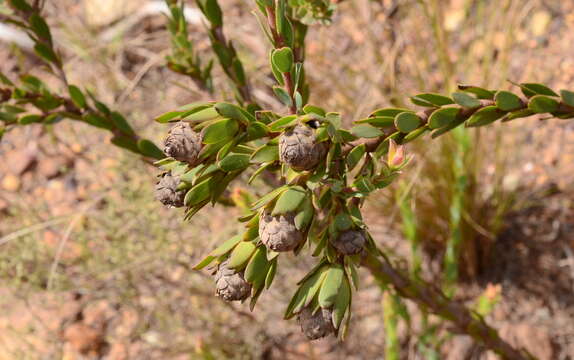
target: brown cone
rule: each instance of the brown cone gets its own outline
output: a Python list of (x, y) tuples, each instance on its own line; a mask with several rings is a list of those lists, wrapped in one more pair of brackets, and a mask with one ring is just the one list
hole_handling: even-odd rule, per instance
[(281, 161), (294, 169), (299, 171), (310, 170), (317, 166), (326, 154), (327, 148), (325, 143), (315, 143), (315, 137), (314, 130), (305, 125), (298, 125), (292, 129), (286, 131), (280, 136), (279, 143), (279, 152)]
[(173, 176), (168, 172), (163, 174), (159, 181), (156, 185), (155, 190), (155, 198), (163, 204), (167, 206), (176, 207), (181, 207), (184, 205), (185, 191), (178, 191), (177, 188), (180, 182), (179, 176)]
[(164, 152), (169, 156), (179, 161), (185, 162), (193, 166), (197, 164), (202, 145), (201, 140), (201, 135), (193, 131), (193, 130), (189, 124), (185, 122), (180, 122), (171, 128), (165, 141)]
[(262, 241), (268, 249), (279, 252), (284, 252), (293, 250), (300, 244), (303, 239), (303, 235), (295, 226), (294, 219), (294, 215), (290, 213), (282, 215), (273, 216), (267, 212), (263, 212), (260, 217), (259, 224), (259, 235)]
[(366, 242), (365, 236), (362, 231), (353, 230), (349, 230), (339, 234), (339, 235), (336, 239), (332, 240), (332, 245), (336, 248), (338, 252), (344, 255), (351, 255), (358, 254), (363, 249)]
[(297, 319), (301, 327), (302, 331), (309, 340), (314, 340), (322, 338), (331, 334), (335, 331), (332, 321), (332, 312), (328, 309), (319, 309), (314, 315), (312, 312), (312, 308), (306, 306), (298, 315)]
[(215, 276), (216, 288), (216, 294), (223, 299), (227, 301), (240, 301), (249, 297), (251, 290), (251, 285), (246, 281), (245, 281), (242, 273), (238, 273), (234, 270), (227, 267), (228, 260), (220, 264), (217, 272)]

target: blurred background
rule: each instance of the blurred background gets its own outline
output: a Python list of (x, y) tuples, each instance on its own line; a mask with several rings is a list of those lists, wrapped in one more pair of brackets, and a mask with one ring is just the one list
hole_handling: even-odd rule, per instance
[[(7, 133), (0, 144), (0, 359), (461, 359), (497, 359), (463, 335), (450, 333), (447, 325), (407, 302), (398, 304), (365, 273), (355, 299), (350, 333), (345, 343), (331, 338), (310, 343), (304, 339), (295, 321), (282, 321), (282, 315), (298, 280), (313, 264), (311, 259), (284, 257), (274, 286), (262, 296), (254, 313), (246, 305), (226, 303), (215, 297), (210, 273), (191, 271), (191, 266), (219, 243), (234, 234), (241, 225), (229, 220), (241, 214), (236, 208), (206, 208), (189, 222), (183, 222), (183, 211), (166, 209), (153, 199), (153, 186), (159, 171), (137, 157), (109, 145), (108, 133), (67, 120), (52, 127), (27, 126)], [(406, 148), (415, 157), (400, 181), (371, 198), (364, 212), (374, 239), (397, 259), (397, 265), (442, 285), (449, 295), (479, 309), (504, 338), (543, 359), (574, 359), (574, 187), (574, 123), (533, 117), (479, 129), (461, 130), (435, 141), (426, 136)], [(347, 124), (364, 117), (377, 107), (408, 104), (408, 97), (421, 92), (451, 93), (458, 83), (518, 91), (509, 81), (543, 83), (554, 89), (574, 89), (574, 2), (555, 0), (340, 0), (331, 25), (311, 25), (308, 36), (306, 68), (311, 88), (311, 103), (342, 114)], [(46, 2), (45, 14), (64, 59), (69, 81), (91, 90), (102, 100), (124, 114), (142, 135), (160, 144), (168, 129), (152, 121), (155, 116), (190, 102), (215, 98), (233, 100), (232, 90), (219, 67), (214, 67), (216, 95), (207, 95), (189, 79), (169, 71), (164, 64), (170, 43), (162, 0), (61, 0)], [(266, 107), (282, 110), (269, 88), (274, 82), (268, 67), (268, 45), (252, 13), (253, 1), (220, 1), (225, 13), (224, 33), (233, 40), (248, 74), (256, 100)], [(13, 37), (3, 25), (0, 30), (0, 70), (12, 79), (29, 72), (43, 79), (54, 90), (62, 87), (31, 52), (26, 37)], [(200, 13), (188, 2), (189, 33), (202, 59), (214, 58)], [(245, 182), (232, 183), (232, 192), (246, 188)]]

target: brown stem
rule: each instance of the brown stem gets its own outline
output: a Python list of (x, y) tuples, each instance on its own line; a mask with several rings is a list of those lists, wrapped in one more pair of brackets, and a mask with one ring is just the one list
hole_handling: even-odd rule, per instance
[(391, 284), (400, 295), (413, 301), (425, 308), (430, 312), (448, 320), (461, 332), (467, 334), (486, 347), (499, 355), (504, 359), (515, 360), (531, 360), (536, 359), (524, 349), (516, 349), (500, 337), (495, 329), (489, 326), (482, 317), (471, 311), (462, 304), (448, 299), (442, 291), (432, 284), (413, 279), (394, 268), (388, 259), (383, 256), (379, 258), (369, 253), (363, 261), (363, 266), (367, 268), (377, 281), (386, 284)]

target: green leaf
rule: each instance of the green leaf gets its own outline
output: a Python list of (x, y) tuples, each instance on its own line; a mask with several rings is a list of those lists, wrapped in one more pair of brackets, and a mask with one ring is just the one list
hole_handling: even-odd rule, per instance
[(394, 125), (394, 117), (388, 116), (377, 116), (375, 117), (371, 117), (355, 121), (356, 124), (363, 124), (365, 123), (369, 124), (373, 126), (385, 128), (390, 127)]
[(200, 4), (200, 8), (203, 13), (212, 25), (214, 27), (221, 27), (223, 24), (222, 16), (222, 12), (216, 0), (202, 0), (198, 3)]
[(284, 47), (279, 49), (274, 50), (272, 54), (272, 59), (273, 63), (281, 73), (286, 73), (290, 72), (293, 64), (294, 58), (291, 48), (287, 47)]
[(255, 117), (254, 117), (243, 109), (236, 105), (230, 103), (220, 102), (216, 104), (215, 103), (214, 108), (221, 116), (239, 121), (247, 125), (251, 123), (256, 121)]
[(273, 209), (272, 214), (273, 215), (285, 214), (296, 210), (308, 194), (302, 187), (298, 186), (293, 186), (288, 188), (288, 190), (282, 193), (279, 197)]
[(469, 85), (462, 85), (458, 85), (459, 90), (460, 90), (474, 94), (480, 99), (488, 99), (492, 100), (493, 99), (495, 94), (494, 92), (480, 87)]
[(306, 293), (305, 300), (302, 305), (304, 306), (295, 309), (297, 313), (301, 308), (309, 305), (320, 290), (327, 275), (327, 271), (328, 267), (325, 266), (318, 269), (315, 275), (306, 280), (301, 287), (303, 289), (307, 289)]
[(216, 119), (221, 117), (215, 108), (211, 105), (208, 106), (210, 107), (200, 106), (197, 111), (194, 111), (182, 118), (182, 121), (197, 123), (206, 121)]
[(463, 124), (466, 120), (464, 117), (460, 117), (462, 118), (457, 118), (446, 126), (435, 130), (432, 133), (431, 138), (435, 139), (436, 138), (440, 136), (449, 132), (455, 128)]
[(118, 135), (116, 136), (112, 137), (111, 142), (115, 145), (138, 154), (140, 154), (140, 151), (135, 140), (129, 137)]
[(372, 117), (391, 117), (394, 119), (395, 116), (403, 112), (413, 112), (412, 110), (401, 108), (384, 108), (376, 110), (369, 115)]
[(111, 124), (104, 118), (96, 114), (92, 113), (88, 113), (83, 116), (83, 120), (87, 123), (93, 126), (104, 129), (111, 130), (115, 127)]
[(403, 139), (402, 144), (405, 144), (414, 140), (421, 136), (428, 131), (429, 131), (429, 128), (427, 127), (421, 127), (413, 131), (405, 136)]
[(449, 97), (438, 94), (432, 93), (422, 93), (424, 94), (419, 94), (410, 98), (413, 103), (420, 106), (429, 107), (438, 107), (446, 105), (454, 104), (453, 100)]
[(34, 114), (30, 114), (24, 116), (19, 119), (18, 118), (18, 123), (22, 125), (27, 125), (29, 124), (41, 122), (43, 118), (41, 115)]
[(348, 230), (349, 230), (353, 227), (353, 223), (350, 216), (346, 213), (342, 212), (338, 214), (337, 214), (334, 219), (334, 224), (336, 229), (341, 232)]
[(563, 103), (569, 106), (574, 107), (574, 92), (566, 90), (561, 90), (561, 96)]
[(41, 16), (34, 12), (29, 18), (30, 27), (34, 32), (40, 39), (47, 40), (50, 44), (52, 40), (50, 29), (46, 22)]
[(264, 123), (260, 122), (254, 122), (249, 124), (247, 128), (247, 133), (248, 135), (246, 141), (251, 141), (259, 139), (267, 136), (269, 131), (270, 131)]
[(266, 205), (277, 197), (289, 188), (287, 185), (284, 185), (280, 187), (275, 189), (262, 197), (254, 203), (252, 208), (250, 209), (253, 211), (258, 209)]
[(36, 43), (34, 47), (34, 49), (37, 55), (46, 61), (50, 63), (57, 64), (59, 64), (59, 59), (54, 50), (43, 43)]
[(229, 258), (229, 261), (227, 265), (229, 268), (236, 269), (242, 268), (245, 263), (249, 260), (256, 249), (256, 245), (250, 241), (243, 241), (238, 243), (232, 252)]
[(508, 116), (503, 119), (503, 123), (504, 122), (510, 121), (519, 118), (529, 117), (535, 113), (531, 110), (527, 108), (528, 109), (524, 109), (509, 113)]
[(275, 260), (271, 262), (270, 266), (266, 275), (265, 282), (265, 289), (269, 289), (275, 277), (275, 276), (277, 269), (277, 261)]
[(320, 266), (305, 277), (301, 285), (291, 300), (286, 310), (284, 317), (286, 319), (290, 318), (304, 307), (310, 304), (313, 299), (321, 287), (327, 272), (325, 266)]
[(421, 119), (415, 114), (411, 112), (404, 112), (397, 115), (394, 120), (394, 123), (398, 130), (404, 133), (408, 133), (418, 128), (421, 123)]
[(479, 100), (465, 92), (454, 92), (453, 94), (452, 92), (452, 97), (456, 104), (466, 108), (475, 108), (480, 106), (481, 104)]
[(237, 84), (240, 86), (244, 86), (246, 85), (246, 81), (245, 72), (242, 63), (239, 58), (235, 57), (232, 62), (232, 67), (235, 74), (235, 78), (237, 79)]
[(511, 92), (507, 91), (498, 91), (495, 96), (495, 100), (496, 106), (500, 109), (504, 111), (512, 111), (517, 110), (523, 107), (524, 105), (522, 101), (518, 96)]
[(367, 124), (361, 124), (359, 125), (353, 126), (351, 129), (351, 133), (356, 136), (358, 137), (369, 138), (373, 138), (378, 137), (383, 135), (383, 132), (377, 128)]
[(166, 157), (166, 156), (154, 143), (149, 140), (145, 139), (140, 139), (137, 144), (138, 147), (141, 153), (145, 156), (150, 157), (156, 159), (162, 159)]
[(14, 86), (13, 82), (0, 71), (0, 82), (4, 84), (5, 85), (10, 86)]
[(472, 115), (466, 122), (466, 127), (477, 127), (486, 125), (490, 124), (499, 119), (503, 117), (507, 113), (494, 106), (488, 106), (479, 110)]
[(250, 160), (250, 156), (246, 154), (240, 154), (232, 153), (223, 158), (218, 164), (220, 169), (227, 172), (231, 172), (241, 170), (247, 168), (249, 165)]
[(203, 133), (203, 143), (208, 144), (213, 144), (218, 143), (229, 140), (233, 138), (237, 132), (239, 128), (237, 121), (230, 119), (223, 119), (217, 121), (206, 127)]
[(322, 117), (325, 117), (326, 113), (326, 111), (322, 108), (308, 104), (303, 107), (303, 111), (307, 114), (316, 114)]
[(249, 262), (246, 267), (244, 274), (245, 280), (253, 285), (253, 289), (259, 289), (264, 285), (268, 270), (269, 264), (267, 260), (266, 251), (266, 247), (261, 244), (255, 251)]
[(263, 145), (254, 152), (251, 157), (251, 161), (255, 163), (260, 163), (273, 162), (279, 160), (279, 153), (277, 145)]
[(348, 169), (350, 172), (357, 165), (362, 158), (366, 152), (366, 146), (365, 144), (361, 144), (359, 145), (354, 147), (349, 153), (346, 158), (346, 161)]
[(31, 12), (33, 10), (31, 6), (25, 1), (27, 0), (8, 0), (9, 5), (22, 12), (27, 13)]
[(154, 120), (159, 123), (168, 123), (170, 120), (178, 118), (181, 114), (181, 112), (179, 111), (173, 111), (162, 114), (154, 119)]
[(295, 226), (299, 231), (303, 231), (308, 226), (312, 219), (314, 214), (314, 210), (311, 199), (308, 196), (303, 205), (303, 209), (295, 216), (294, 221)]
[(349, 276), (352, 281), (353, 285), (357, 291), (359, 288), (359, 276), (351, 257), (345, 257), (344, 262), (345, 270), (348, 278)]
[(442, 108), (435, 111), (430, 115), (428, 122), (429, 128), (434, 129), (442, 128), (455, 121), (460, 109), (455, 107), (448, 107), (446, 108)]
[(0, 111), (0, 121), (3, 121), (11, 123), (14, 122), (18, 121), (18, 115), (14, 114), (15, 113)]
[(350, 286), (346, 277), (344, 277), (336, 299), (333, 308), (332, 316), (333, 326), (338, 329), (349, 306), (351, 297), (351, 290)]
[(134, 130), (132, 128), (127, 121), (124, 116), (119, 113), (115, 111), (111, 113), (110, 117), (116, 128), (118, 129), (125, 134), (130, 136), (134, 136), (135, 134)]
[(209, 254), (210, 256), (217, 257), (224, 255), (234, 248), (242, 239), (241, 235), (237, 235), (229, 239), (222, 244), (211, 252)]
[(72, 101), (74, 105), (81, 109), (85, 108), (86, 104), (86, 99), (84, 95), (80, 89), (76, 86), (71, 84), (68, 88)]
[(204, 258), (198, 263), (191, 268), (194, 270), (200, 270), (206, 267), (217, 258), (211, 255), (209, 255)]
[(340, 288), (343, 281), (344, 273), (343, 269), (340, 265), (335, 265), (330, 267), (327, 273), (324, 281), (321, 287), (318, 298), (319, 305), (323, 308), (330, 308), (335, 302)]
[(211, 182), (213, 178), (209, 177), (191, 188), (187, 193), (184, 199), (184, 204), (187, 206), (191, 206), (196, 205), (200, 203), (209, 198), (211, 190)]
[(273, 92), (282, 103), (287, 106), (291, 106), (293, 105), (291, 97), (285, 89), (281, 87), (277, 86), (273, 86)]
[(521, 83), (523, 84), (519, 84), (524, 95), (530, 98), (536, 95), (540, 95), (553, 96), (557, 97), (560, 96), (551, 89), (544, 85), (537, 83)]
[(216, 161), (218, 162), (220, 161), (229, 154), (234, 147), (236, 147), (238, 140), (238, 138), (234, 138), (234, 139), (228, 142), (219, 149), (216, 156)]
[(283, 74), (279, 70), (273, 61), (273, 49), (270, 53), (269, 62), (270, 60), (271, 68), (272, 72), (279, 85), (283, 86), (285, 85), (285, 81), (283, 77)]
[(295, 115), (290, 115), (281, 118), (269, 124), (268, 125), (269, 130), (273, 132), (277, 132), (283, 129), (284, 128), (294, 125), (298, 120), (297, 116)]
[(559, 107), (559, 101), (553, 98), (543, 95), (535, 95), (529, 99), (528, 108), (536, 113), (551, 113), (557, 111)]

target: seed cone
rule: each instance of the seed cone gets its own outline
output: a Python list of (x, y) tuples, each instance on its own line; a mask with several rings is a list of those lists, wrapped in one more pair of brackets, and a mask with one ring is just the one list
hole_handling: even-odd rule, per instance
[(200, 151), (202, 147), (201, 136), (199, 133), (194, 132), (189, 124), (185, 122), (179, 122), (169, 130), (168, 136), (165, 140), (164, 152), (168, 155), (179, 161), (185, 162), (193, 166), (197, 164)]
[(298, 125), (292, 129), (288, 130), (281, 135), (279, 141), (279, 148), (280, 160), (294, 169), (300, 171), (314, 169), (324, 157), (327, 149), (325, 143), (316, 143), (315, 140), (314, 130), (305, 125)]
[(349, 230), (339, 234), (339, 235), (336, 239), (332, 240), (332, 245), (336, 248), (338, 252), (344, 255), (351, 255), (358, 254), (363, 248), (366, 242), (365, 234), (361, 231), (353, 230)]
[(303, 239), (303, 235), (296, 227), (294, 221), (294, 215), (290, 213), (282, 215), (273, 216), (267, 212), (261, 214), (259, 222), (259, 235), (262, 241), (268, 249), (278, 252), (284, 252), (293, 250), (300, 244)]
[(331, 334), (335, 331), (332, 321), (332, 312), (328, 309), (319, 309), (314, 315), (312, 308), (306, 306), (299, 314), (297, 318), (302, 331), (309, 340), (314, 340), (322, 338)]
[(251, 290), (251, 285), (243, 278), (243, 273), (239, 273), (232, 269), (227, 267), (228, 259), (219, 265), (218, 270), (215, 276), (216, 288), (216, 295), (227, 301), (240, 301), (249, 297)]
[(159, 181), (156, 185), (155, 190), (155, 198), (163, 204), (167, 206), (176, 207), (181, 207), (184, 205), (185, 191), (178, 191), (177, 188), (180, 182), (179, 176), (173, 176), (168, 172), (162, 175)]

